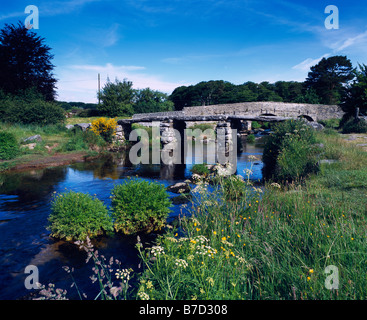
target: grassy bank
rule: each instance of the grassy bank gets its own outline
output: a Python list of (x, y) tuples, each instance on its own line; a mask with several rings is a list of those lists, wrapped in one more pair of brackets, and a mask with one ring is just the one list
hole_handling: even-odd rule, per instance
[(157, 248), (149, 248), (141, 251), (146, 267), (140, 279), (139, 295), (151, 299), (365, 299), (367, 280), (365, 269), (367, 261), (366, 239), (367, 177), (367, 153), (346, 141), (338, 134), (318, 134), (316, 139), (325, 146), (324, 157), (340, 160), (332, 164), (322, 164), (320, 172), (310, 177), (302, 184), (292, 184), (282, 188), (278, 184), (267, 185), (264, 194), (250, 185), (236, 202), (220, 201), (225, 190), (219, 186), (217, 192), (211, 194), (203, 190), (196, 199), (196, 207), (192, 209), (192, 218), (182, 217), (179, 230), (172, 230), (158, 240)]
[[(50, 162), (55, 165), (64, 163), (62, 155), (66, 156), (65, 160), (81, 159), (85, 156), (97, 154), (95, 150), (102, 148), (105, 143), (98, 137), (94, 137), (90, 134), (81, 132), (76, 132), (68, 131), (64, 125), (48, 125), (44, 126), (32, 125), (8, 124), (0, 123), (0, 131), (8, 132), (15, 137), (19, 144), (19, 151), (16, 157), (10, 160), (0, 160), (0, 171), (11, 169), (20, 166), (26, 168), (28, 163), (29, 166), (42, 166), (42, 163), (46, 165)], [(24, 142), (23, 140), (34, 135), (41, 135), (42, 141), (34, 141)]]

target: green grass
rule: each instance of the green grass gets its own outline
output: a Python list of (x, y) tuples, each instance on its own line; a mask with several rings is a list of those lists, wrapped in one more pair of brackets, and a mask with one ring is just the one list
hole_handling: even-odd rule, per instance
[[(233, 185), (234, 190), (225, 187), (226, 177), (216, 185), (209, 186), (215, 190), (210, 192), (205, 184), (193, 191), (193, 203), (185, 205), (191, 214), (180, 215), (176, 227), (169, 226), (164, 233), (157, 238), (153, 246), (144, 244), (138, 240), (137, 246), (142, 262), (142, 273), (137, 274), (137, 285), (127, 294), (128, 287), (121, 283), (121, 290), (125, 290), (124, 296), (132, 299), (179, 300), (203, 299), (218, 300), (222, 299), (295, 300), (353, 300), (366, 299), (367, 229), (367, 153), (343, 140), (341, 136), (317, 133), (317, 140), (331, 150), (338, 149), (339, 162), (332, 164), (322, 164), (318, 173), (310, 176), (301, 184), (295, 183), (281, 186), (275, 183), (266, 184), (264, 190), (252, 185), (248, 179)], [(336, 273), (326, 273), (330, 266), (338, 270), (338, 288), (331, 289), (326, 285), (337, 284), (328, 280)], [(111, 299), (122, 297), (112, 293), (102, 298)], [(237, 191), (237, 197), (228, 197), (228, 192)], [(111, 284), (112, 279), (107, 279), (107, 284)], [(101, 261), (94, 262), (100, 265)]]
[[(45, 126), (33, 125), (9, 124), (1, 123), (0, 121), (0, 131), (5, 131), (13, 134), (16, 138), (20, 145), (20, 151), (17, 157), (9, 161), (0, 161), (0, 171), (5, 171), (18, 164), (40, 159), (40, 157), (47, 157), (59, 153), (89, 152), (91, 148), (91, 144), (99, 148), (103, 148), (103, 144), (97, 136), (93, 137), (94, 134), (79, 132), (74, 133), (66, 129), (64, 125), (47, 125)], [(27, 143), (23, 142), (24, 139), (36, 135), (41, 135), (42, 141), (37, 143), (34, 149), (32, 150), (25, 146)]]
[[(257, 189), (247, 185), (247, 192), (235, 202), (221, 200), (221, 187), (214, 194), (203, 191), (191, 216), (181, 218), (180, 229), (171, 231), (158, 240), (157, 245), (165, 252), (151, 262), (152, 249), (140, 250), (146, 266), (138, 291), (146, 293), (151, 299), (352, 299), (365, 299), (367, 252), (366, 248), (367, 232), (366, 210), (367, 206), (367, 154), (354, 146), (343, 143), (340, 137), (320, 134), (316, 138), (330, 148), (338, 148), (340, 163), (329, 165), (322, 165), (320, 172), (312, 176), (301, 185), (290, 185), (286, 187), (267, 186), (264, 195)], [(325, 285), (326, 277), (325, 268), (331, 265), (337, 267), (339, 272), (339, 290), (329, 290)], [(178, 268), (176, 262), (183, 266)], [(206, 250), (206, 255), (200, 254)]]

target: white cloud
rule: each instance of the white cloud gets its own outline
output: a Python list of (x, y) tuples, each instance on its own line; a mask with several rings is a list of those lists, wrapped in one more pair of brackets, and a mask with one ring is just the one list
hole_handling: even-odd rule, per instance
[(352, 37), (349, 37), (340, 44), (334, 48), (334, 51), (337, 52), (341, 51), (352, 46), (363, 44), (363, 46), (366, 42), (367, 34), (367, 29), (365, 32), (361, 33), (356, 36)]
[(166, 81), (160, 75), (150, 74), (146, 72), (141, 72), (147, 68), (140, 66), (118, 66), (108, 63), (105, 65), (72, 65), (60, 67), (59, 72), (56, 76), (59, 80), (57, 84), (58, 100), (65, 101), (97, 102), (98, 78), (98, 74), (100, 74), (101, 84), (101, 89), (106, 82), (108, 77), (112, 82), (116, 78), (120, 80), (126, 79), (133, 82), (133, 87), (137, 89), (149, 88), (170, 94), (176, 87), (188, 84), (182, 83), (177, 83)]
[(310, 70), (310, 66), (311, 67), (315, 65), (324, 58), (326, 58), (331, 55), (329, 54), (325, 54), (319, 58), (315, 59), (309, 58), (306, 59), (300, 63), (292, 67), (292, 69), (298, 70), (304, 72), (306, 72)]

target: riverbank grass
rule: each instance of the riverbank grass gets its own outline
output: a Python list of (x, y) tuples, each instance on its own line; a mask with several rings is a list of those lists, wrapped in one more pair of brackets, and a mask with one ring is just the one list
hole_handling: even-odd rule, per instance
[(138, 244), (141, 256), (145, 264), (138, 291), (151, 299), (326, 299), (365, 299), (367, 280), (365, 269), (367, 261), (366, 241), (367, 173), (367, 154), (354, 146), (342, 142), (339, 135), (316, 134), (317, 140), (332, 149), (338, 149), (339, 162), (332, 164), (322, 164), (319, 173), (311, 176), (301, 184), (292, 183), (284, 187), (276, 183), (266, 184), (264, 193), (250, 185), (245, 186), (248, 191), (234, 201), (221, 201), (223, 192), (220, 186), (213, 194), (203, 190), (189, 214), (180, 218), (180, 229), (170, 231), (158, 239), (155, 247), (145, 248)]

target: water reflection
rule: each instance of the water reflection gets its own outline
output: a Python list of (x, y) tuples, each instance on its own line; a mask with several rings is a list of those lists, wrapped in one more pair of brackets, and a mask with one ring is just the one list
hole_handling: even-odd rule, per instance
[[(198, 153), (187, 153), (186, 162), (192, 164), (167, 166), (159, 165), (140, 165), (134, 166), (129, 162), (127, 154), (120, 153), (107, 156), (92, 162), (75, 164), (61, 167), (27, 171), (22, 173), (8, 173), (0, 175), (0, 281), (1, 285), (0, 299), (19, 299), (31, 293), (23, 287), (26, 276), (23, 269), (29, 264), (33, 264), (39, 267), (41, 283), (53, 283), (63, 288), (68, 288), (71, 284), (69, 276), (62, 269), (63, 265), (73, 266), (76, 271), (75, 277), (81, 290), (89, 293), (91, 299), (98, 285), (91, 286), (90, 276), (92, 266), (84, 264), (85, 255), (74, 246), (61, 241), (56, 241), (50, 238), (49, 232), (46, 228), (50, 211), (50, 203), (54, 192), (60, 193), (66, 189), (78, 192), (86, 192), (94, 194), (108, 206), (110, 206), (110, 193), (115, 184), (120, 183), (129, 176), (137, 176), (151, 181), (155, 180), (167, 186), (187, 178), (191, 175), (190, 170), (194, 163), (198, 163), (197, 159), (203, 159), (208, 163), (212, 162), (208, 156), (212, 154), (215, 144), (210, 143), (203, 145), (204, 154)], [(112, 237), (99, 239), (94, 243), (106, 257), (113, 256), (122, 261), (125, 266), (136, 269), (139, 262), (135, 251), (136, 236), (129, 236), (116, 235)], [(254, 144), (248, 144), (242, 138), (239, 143), (237, 162), (237, 174), (243, 175), (243, 169), (250, 168), (249, 155), (261, 156), (263, 147), (261, 140)], [(261, 179), (262, 162), (258, 160), (254, 164), (252, 179), (256, 180)], [(182, 208), (178, 204), (172, 208), (171, 219), (181, 213)], [(77, 292), (70, 289), (71, 298), (78, 299)], [(149, 235), (142, 239), (149, 242), (153, 235)], [(170, 193), (172, 197), (177, 195)]]

